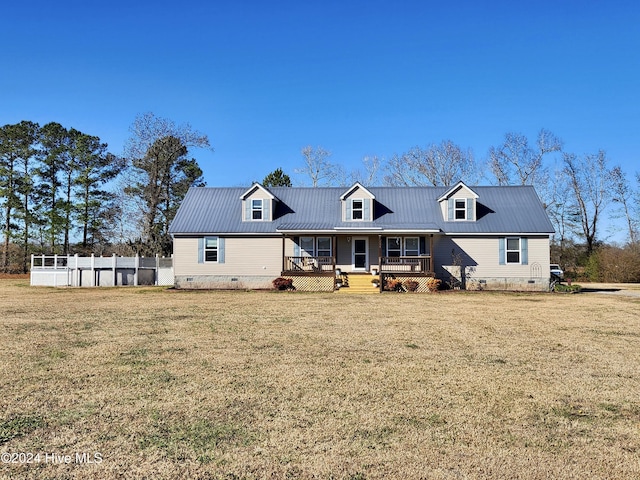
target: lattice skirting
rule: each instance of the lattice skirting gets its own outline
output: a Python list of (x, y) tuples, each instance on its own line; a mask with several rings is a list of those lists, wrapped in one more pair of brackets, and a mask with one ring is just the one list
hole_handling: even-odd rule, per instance
[(293, 285), (297, 291), (320, 292), (334, 292), (335, 277), (333, 275), (329, 276), (317, 276), (311, 275), (291, 276), (283, 275), (283, 278), (292, 279), (293, 281)]

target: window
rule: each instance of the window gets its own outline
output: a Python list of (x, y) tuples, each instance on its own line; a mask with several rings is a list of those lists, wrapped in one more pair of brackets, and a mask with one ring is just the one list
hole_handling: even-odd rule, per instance
[(506, 264), (520, 263), (520, 238), (506, 238)]
[(363, 200), (359, 199), (358, 200), (354, 199), (353, 201), (352, 199), (352, 220), (363, 220), (364, 216), (364, 209)]
[(401, 243), (401, 237), (388, 237), (387, 240), (387, 256), (392, 257), (398, 257), (402, 256)]
[(314, 256), (314, 237), (300, 237), (300, 248), (302, 256)]
[(454, 202), (454, 216), (455, 220), (466, 220), (466, 199), (455, 199)]
[(262, 220), (263, 218), (263, 200), (261, 199), (253, 199), (251, 202), (251, 219), (254, 220)]
[(405, 256), (416, 256), (420, 255), (420, 242), (418, 237), (405, 237)]
[(330, 237), (317, 237), (317, 255), (320, 256), (328, 257), (332, 256), (332, 243)]
[(205, 262), (218, 262), (218, 237), (206, 237), (205, 239), (204, 252)]

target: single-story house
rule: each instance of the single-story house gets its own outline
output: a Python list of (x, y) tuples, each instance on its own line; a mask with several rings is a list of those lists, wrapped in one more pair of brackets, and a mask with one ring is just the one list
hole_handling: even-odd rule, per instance
[(434, 277), (460, 288), (473, 289), (528, 290), (548, 291), (550, 279), (550, 235), (555, 231), (534, 188), (530, 186), (469, 186), (461, 182), (451, 187), (366, 187), (358, 183), (348, 188), (303, 188), (281, 187), (267, 188), (257, 183), (248, 188), (190, 188), (169, 229), (173, 237), (175, 285), (179, 288), (272, 288), (272, 281), (278, 277), (292, 278), (296, 290), (333, 291), (348, 275), (377, 274), (384, 280), (391, 278), (412, 279), (419, 283), (419, 290), (426, 290), (426, 281)]

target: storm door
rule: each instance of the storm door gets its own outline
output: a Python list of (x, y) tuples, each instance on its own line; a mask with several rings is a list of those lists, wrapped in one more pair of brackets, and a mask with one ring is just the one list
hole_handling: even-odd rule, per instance
[(355, 270), (366, 271), (368, 268), (368, 238), (364, 237), (354, 237), (352, 240), (353, 268)]

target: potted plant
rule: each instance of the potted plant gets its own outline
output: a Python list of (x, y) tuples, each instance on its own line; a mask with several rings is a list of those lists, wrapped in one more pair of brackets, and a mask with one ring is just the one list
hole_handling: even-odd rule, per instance
[(380, 279), (376, 277), (372, 279), (371, 282), (373, 286), (373, 287), (378, 288), (380, 284)]

